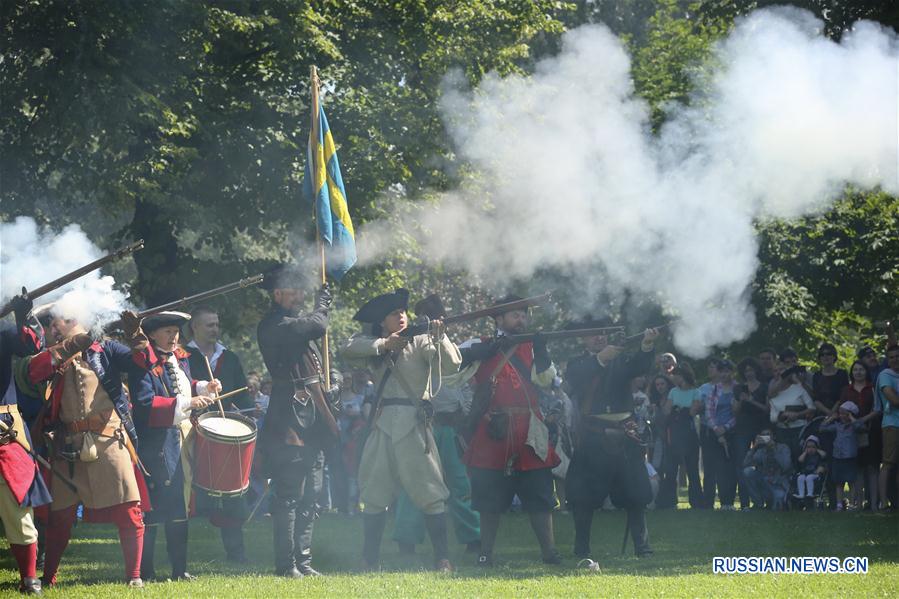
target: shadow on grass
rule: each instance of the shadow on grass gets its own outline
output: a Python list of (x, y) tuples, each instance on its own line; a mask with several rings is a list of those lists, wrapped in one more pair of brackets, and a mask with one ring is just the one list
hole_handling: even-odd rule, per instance
[[(710, 573), (713, 556), (867, 556), (872, 565), (899, 563), (899, 519), (896, 515), (838, 514), (823, 512), (794, 512), (790, 513), (674, 510), (649, 513), (648, 520), (654, 556), (636, 559), (630, 542), (626, 556), (620, 554), (625, 519), (624, 512), (597, 512), (592, 533), (593, 558), (600, 562), (604, 576), (636, 576), (665, 577)], [(593, 576), (588, 571), (574, 569), (578, 560), (572, 556), (573, 528), (571, 516), (556, 514), (555, 521), (557, 544), (565, 559), (561, 566), (544, 566), (526, 516), (513, 514), (504, 516), (495, 551), (498, 566), (487, 570), (475, 566), (476, 555), (464, 553), (461, 545), (454, 545), (451, 558), (457, 569), (456, 579), (517, 580)], [(362, 519), (328, 514), (317, 522), (313, 550), (315, 567), (330, 576), (371, 578), (383, 574), (399, 579), (430, 570), (432, 555), (429, 542), (419, 545), (414, 556), (401, 556), (391, 539), (389, 526), (382, 549), (382, 572), (365, 574), (360, 571)], [(273, 571), (271, 520), (257, 520), (245, 526), (246, 552), (252, 563), (244, 565), (227, 563), (218, 531), (201, 518), (190, 522), (189, 570), (196, 575), (224, 581), (233, 577), (268, 577)], [(114, 526), (80, 524), (73, 532), (73, 539), (65, 554), (60, 574), (61, 591), (72, 585), (94, 585), (123, 581), (123, 561)], [(4, 541), (0, 544), (0, 565), (4, 570), (0, 583), (1, 592), (15, 589), (16, 567)], [(156, 569), (161, 576), (168, 572), (164, 533), (160, 532), (156, 547)]]

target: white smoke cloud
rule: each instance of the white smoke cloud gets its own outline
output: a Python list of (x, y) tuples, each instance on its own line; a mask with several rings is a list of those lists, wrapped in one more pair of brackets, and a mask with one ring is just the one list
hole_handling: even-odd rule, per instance
[[(584, 26), (566, 34), (561, 54), (541, 62), (530, 77), (488, 75), (474, 92), (452, 88), (444, 96), (442, 110), (460, 155), (479, 170), (478, 182), (443, 197), (438, 207), (421, 210), (424, 233), (419, 240), (430, 258), (498, 281), (527, 278), (544, 268), (579, 273), (585, 290), (629, 291), (655, 299), (683, 320), (675, 327), (675, 343), (693, 357), (744, 338), (756, 327), (749, 289), (758, 265), (755, 219), (792, 218), (824, 209), (839, 196), (845, 182), (899, 193), (897, 170), (897, 35), (875, 24), (861, 21), (837, 43), (824, 38), (818, 21), (808, 12), (779, 9), (758, 11), (737, 23), (732, 33), (717, 46), (710, 85), (686, 107), (672, 107), (668, 123), (657, 136), (650, 132), (648, 106), (634, 94), (629, 58), (622, 43), (603, 26)], [(385, 228), (378, 223), (360, 233), (361, 256), (375, 260), (387, 248)], [(575, 297), (576, 308), (594, 309), (594, 297)]]
[[(93, 245), (78, 225), (70, 225), (58, 232), (40, 228), (32, 218), (20, 217), (11, 222), (0, 224), (0, 294), (3, 304), (20, 292), (22, 287), (32, 290), (102, 257), (104, 253)], [(113, 277), (99, 275), (99, 271), (94, 271), (36, 300), (36, 305), (54, 302), (53, 314), (67, 318), (75, 318), (87, 328), (94, 328), (117, 318), (119, 312), (128, 306), (124, 294), (114, 287)]]

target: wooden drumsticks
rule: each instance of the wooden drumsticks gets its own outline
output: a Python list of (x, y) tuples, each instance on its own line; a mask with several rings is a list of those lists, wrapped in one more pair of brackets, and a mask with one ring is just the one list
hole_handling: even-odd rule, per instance
[[(214, 381), (215, 377), (210, 364), (208, 357), (204, 355), (204, 359), (207, 369), (209, 376), (209, 382)], [(224, 410), (219, 397), (212, 396), (217, 399), (218, 407), (221, 417), (225, 418)]]
[[(222, 416), (224, 417), (224, 410), (223, 412), (221, 401), (248, 390), (247, 386), (225, 393), (213, 398), (218, 405)], [(191, 407), (184, 410), (186, 412), (191, 410)]]

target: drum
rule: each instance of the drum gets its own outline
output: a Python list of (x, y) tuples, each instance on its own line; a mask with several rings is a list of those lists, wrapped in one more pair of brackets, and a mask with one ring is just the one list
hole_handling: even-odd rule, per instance
[(226, 412), (224, 416), (217, 412), (207, 412), (197, 418), (194, 457), (193, 485), (214, 496), (235, 496), (243, 494), (248, 488), (251, 468), (257, 435), (257, 429), (254, 420), (239, 414)]

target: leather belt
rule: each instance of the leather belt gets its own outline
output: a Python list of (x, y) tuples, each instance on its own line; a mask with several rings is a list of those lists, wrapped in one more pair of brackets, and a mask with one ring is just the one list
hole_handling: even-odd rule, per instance
[[(65, 424), (67, 432), (71, 434), (88, 432), (92, 432), (107, 436), (112, 436), (119, 427), (107, 424), (113, 411), (105, 411), (95, 414), (93, 414), (84, 419), (78, 420)], [(110, 435), (108, 431), (114, 431)]]

